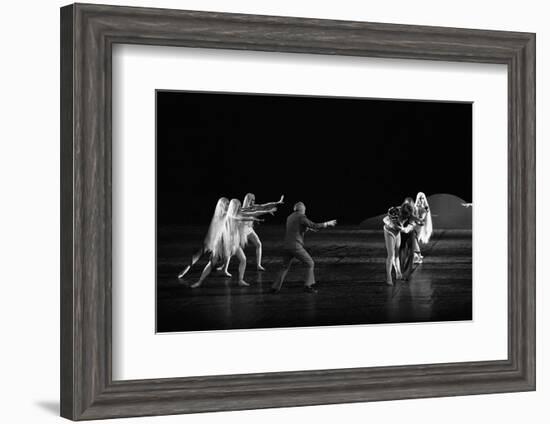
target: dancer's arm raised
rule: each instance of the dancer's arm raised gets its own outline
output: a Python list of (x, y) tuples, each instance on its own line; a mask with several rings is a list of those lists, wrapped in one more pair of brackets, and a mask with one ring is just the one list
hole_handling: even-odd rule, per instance
[(231, 218), (237, 221), (248, 222), (262, 222), (265, 220), (257, 218), (254, 216), (247, 216), (241, 215), (243, 216), (233, 217)]
[(265, 210), (270, 210), (274, 208), (275, 208), (276, 211), (276, 206), (280, 205), (284, 203), (284, 195), (282, 195), (279, 201), (275, 202), (271, 202), (263, 204), (257, 205), (253, 205), (246, 208), (246, 212), (251, 212)]
[(277, 208), (273, 207), (273, 208), (263, 210), (256, 210), (248, 208), (244, 209), (240, 209), (242, 210), (240, 212), (243, 217), (255, 217), (270, 213), (270, 214), (274, 214), (275, 211), (276, 213)]

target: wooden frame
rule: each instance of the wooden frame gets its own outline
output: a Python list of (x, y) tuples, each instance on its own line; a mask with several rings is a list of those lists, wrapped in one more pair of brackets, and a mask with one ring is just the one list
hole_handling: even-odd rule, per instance
[[(527, 33), (397, 25), (155, 9), (76, 4), (61, 8), (61, 416), (75, 420), (262, 408), (535, 390), (535, 35)], [(507, 64), (509, 73), (508, 184), (508, 280), (509, 291), (508, 360), (237, 375), (125, 381), (113, 381), (111, 377), (111, 233), (112, 229), (111, 194), (111, 52), (114, 43), (233, 49)]]

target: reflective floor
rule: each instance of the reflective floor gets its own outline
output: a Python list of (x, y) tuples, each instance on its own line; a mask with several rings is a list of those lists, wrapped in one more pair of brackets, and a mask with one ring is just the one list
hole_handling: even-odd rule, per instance
[(161, 228), (158, 233), (157, 290), (157, 332), (337, 325), (472, 320), (472, 231), (458, 230), (446, 230), (436, 233), (428, 245), (423, 247), (424, 263), (417, 266), (409, 282), (396, 281), (393, 287), (385, 285), (385, 246), (382, 232), (339, 227), (307, 235), (306, 246), (316, 263), (317, 294), (303, 292), (304, 270), (298, 262), (294, 264), (280, 292), (272, 295), (270, 288), (280, 269), (280, 254), (284, 228), (261, 226), (257, 230), (264, 246), (264, 272), (256, 271), (255, 249), (250, 245), (246, 250), (248, 265), (245, 278), (251, 287), (237, 287), (237, 260), (232, 263), (230, 270), (234, 277), (230, 278), (214, 273), (198, 289), (190, 289), (190, 285), (196, 282), (206, 262), (206, 258), (198, 262), (182, 281), (175, 278), (187, 259), (199, 246), (205, 230), (179, 227)]

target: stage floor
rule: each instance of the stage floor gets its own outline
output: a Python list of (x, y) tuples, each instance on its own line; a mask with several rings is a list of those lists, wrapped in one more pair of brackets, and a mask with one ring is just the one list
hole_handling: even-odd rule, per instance
[(158, 230), (157, 289), (157, 332), (164, 332), (339, 325), (472, 320), (472, 233), (466, 230), (449, 230), (437, 231), (428, 245), (423, 247), (424, 263), (417, 266), (409, 282), (395, 281), (393, 287), (385, 284), (385, 250), (383, 232), (341, 226), (306, 235), (306, 246), (316, 263), (317, 294), (303, 292), (304, 269), (298, 262), (294, 264), (279, 294), (270, 294), (270, 287), (279, 272), (281, 244), (284, 233), (284, 227), (260, 226), (257, 231), (263, 243), (265, 272), (257, 272), (254, 246), (246, 247), (248, 262), (245, 278), (251, 287), (239, 287), (236, 280), (238, 261), (234, 259), (230, 268), (233, 279), (214, 273), (198, 289), (190, 289), (190, 284), (196, 282), (206, 262), (206, 258), (198, 262), (182, 281), (176, 279), (189, 255), (200, 247), (205, 228), (164, 227)]

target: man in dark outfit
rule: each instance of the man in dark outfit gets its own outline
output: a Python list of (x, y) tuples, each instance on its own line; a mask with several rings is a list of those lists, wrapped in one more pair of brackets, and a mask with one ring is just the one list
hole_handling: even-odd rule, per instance
[(294, 212), (287, 218), (286, 227), (286, 233), (284, 243), (283, 265), (279, 276), (271, 288), (274, 293), (279, 292), (286, 276), (294, 259), (296, 259), (303, 263), (307, 268), (307, 273), (305, 285), (305, 291), (314, 293), (317, 291), (312, 287), (315, 283), (314, 272), (314, 261), (304, 247), (304, 235), (307, 230), (315, 230), (336, 226), (336, 219), (322, 223), (314, 223), (307, 218), (305, 214), (306, 208), (303, 202), (299, 202), (294, 205)]

